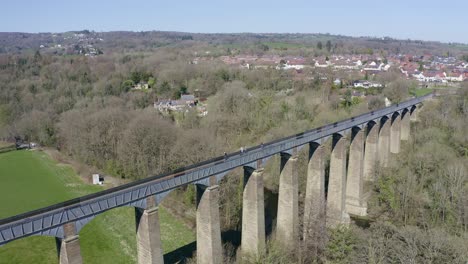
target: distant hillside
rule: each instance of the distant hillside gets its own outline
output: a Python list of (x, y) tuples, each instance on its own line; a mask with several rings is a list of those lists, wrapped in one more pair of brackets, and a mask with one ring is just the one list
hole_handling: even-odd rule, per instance
[[(330, 51), (337, 53), (361, 53), (367, 49), (396, 53), (413, 53), (417, 54), (432, 53), (443, 55), (449, 53), (456, 56), (468, 52), (468, 44), (447, 43), (413, 40), (401, 40), (390, 38), (358, 37), (324, 34), (306, 34), (292, 33), (284, 34), (262, 33), (210, 34), (154, 31), (136, 32), (127, 31), (97, 32), (84, 30), (61, 33), (0, 33), (0, 53), (17, 53), (34, 51), (40, 49), (57, 54), (87, 53), (86, 49), (91, 47), (101, 51), (108, 52), (126, 50), (135, 50), (142, 51), (170, 45), (210, 45), (221, 46), (226, 45), (230, 48), (243, 49), (250, 48), (254, 45), (260, 45), (264, 49), (294, 50), (303, 49), (316, 49), (319, 42), (325, 47), (326, 42), (331, 41)], [(282, 43), (287, 45), (278, 45)]]

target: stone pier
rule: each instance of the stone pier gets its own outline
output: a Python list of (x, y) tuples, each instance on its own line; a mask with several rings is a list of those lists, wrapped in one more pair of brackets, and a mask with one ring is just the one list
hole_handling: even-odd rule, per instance
[(367, 203), (364, 198), (364, 181), (363, 176), (364, 154), (364, 149), (365, 131), (355, 126), (352, 130), (352, 134), (351, 138), (348, 167), (346, 183), (346, 213), (359, 216), (363, 216), (367, 215)]
[(379, 132), (378, 155), (379, 161), (382, 166), (387, 167), (389, 162), (390, 150), (390, 136), (391, 120), (386, 117), (385, 117), (381, 119), (380, 131)]
[(321, 230), (315, 230), (325, 223), (325, 208), (326, 204), (325, 199), (325, 180), (324, 157), (324, 147), (315, 143), (309, 143), (309, 159), (307, 173), (306, 191), (304, 205), (303, 235), (304, 241), (315, 238), (313, 234), (318, 232)]
[(299, 240), (299, 222), (298, 199), (298, 182), (297, 161), (297, 157), (286, 153), (281, 153), (281, 161), (279, 185), (278, 208), (276, 234), (276, 239), (285, 247), (294, 248)]
[(197, 185), (197, 211), (196, 215), (197, 227), (197, 263), (202, 264), (215, 264), (222, 263), (223, 261), (220, 226), (219, 207), (219, 199), (218, 186), (216, 185), (208, 187)]
[(368, 122), (366, 129), (366, 134), (367, 134), (365, 142), (364, 160), (363, 169), (364, 181), (374, 181), (374, 174), (375, 166), (378, 160), (378, 146), (379, 136), (380, 124), (373, 122)]
[(64, 239), (56, 238), (56, 242), (59, 260), (59, 264), (81, 264), (83, 263), (82, 259), (78, 234), (76, 233), (75, 222), (70, 222), (63, 225), (64, 233)]
[(254, 170), (253, 168), (248, 167), (244, 167), (244, 188), (243, 193), (242, 216), (241, 251), (243, 259), (249, 259), (250, 256), (254, 259), (262, 254), (265, 249), (265, 235), (264, 196), (263, 173), (263, 169)]
[(163, 264), (163, 256), (161, 242), (159, 219), (158, 212), (158, 208), (156, 205), (154, 197), (152, 196), (147, 198), (147, 209), (135, 208), (136, 227), (137, 239), (137, 260), (139, 264)]
[(408, 111), (406, 112), (404, 112), (401, 119), (401, 140), (407, 141), (410, 137), (410, 112)]
[(417, 121), (418, 119), (418, 112), (419, 110), (417, 106), (413, 106), (412, 110), (411, 108), (412, 111), (410, 113), (410, 120), (413, 121)]
[(392, 118), (390, 133), (390, 152), (394, 154), (398, 154), (400, 152), (401, 136), (401, 132), (400, 134), (401, 128), (401, 115), (399, 114), (395, 114)]
[(334, 227), (340, 224), (349, 224), (350, 221), (349, 216), (345, 211), (346, 178), (346, 161), (347, 139), (338, 134), (333, 134), (333, 139), (331, 155), (328, 187), (327, 194), (327, 205), (326, 209), (327, 221), (327, 226)]

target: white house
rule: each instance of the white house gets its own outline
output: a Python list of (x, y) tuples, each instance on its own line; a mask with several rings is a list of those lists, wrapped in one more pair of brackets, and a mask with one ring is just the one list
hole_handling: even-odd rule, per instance
[(365, 89), (372, 88), (378, 88), (382, 87), (382, 84), (375, 82), (368, 81), (364, 80), (360, 80), (362, 81), (358, 81), (354, 82), (354, 87), (357, 88), (367, 88)]
[(283, 69), (285, 70), (294, 69), (299, 70), (304, 68), (304, 65), (290, 65), (287, 63), (285, 64), (281, 64), (277, 66), (276, 67), (277, 70)]
[(354, 61), (349, 59), (345, 60), (340, 60), (336, 59), (334, 63), (333, 62), (334, 66), (332, 66), (336, 69), (346, 69), (355, 70), (359, 69), (362, 65), (362, 63), (360, 60)]
[(447, 74), (446, 75), (445, 80), (455, 82), (462, 82), (464, 79), (464, 74), (459, 72), (451, 72)]
[(330, 66), (332, 64), (329, 61), (325, 60), (316, 60), (314, 66), (315, 64), (315, 67), (321, 68), (325, 68)]
[(385, 71), (389, 69), (390, 67), (390, 65), (386, 65), (383, 63), (378, 64), (374, 61), (364, 66), (363, 70), (366, 71), (380, 71), (384, 70)]
[(423, 77), (423, 78), (419, 79), (425, 82), (446, 82), (446, 73), (444, 72), (432, 72), (428, 71), (428, 72), (421, 73)]
[(423, 82), (425, 81), (425, 77), (423, 73), (421, 72), (417, 72), (412, 75), (412, 76), (418, 80), (418, 81)]

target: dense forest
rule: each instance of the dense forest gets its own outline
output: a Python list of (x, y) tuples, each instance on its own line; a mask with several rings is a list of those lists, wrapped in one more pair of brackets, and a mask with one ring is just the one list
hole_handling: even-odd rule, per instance
[[(100, 33), (85, 31), (77, 32), (96, 48), (98, 56), (88, 57), (81, 54), (83, 46), (71, 45), (72, 49), (36, 49), (40, 45), (57, 45), (57, 35), (44, 34), (0, 33), (0, 137), (8, 142), (17, 137), (59, 150), (73, 159), (95, 167), (108, 175), (133, 180), (165, 172), (247, 146), (255, 145), (382, 107), (386, 96), (394, 102), (405, 100), (418, 85), (403, 78), (393, 70), (374, 77), (383, 83), (383, 87), (366, 91), (367, 98), (352, 95), (350, 91), (332, 83), (341, 73), (328, 70), (304, 69), (305, 78), (295, 78), (294, 72), (273, 69), (248, 69), (230, 66), (209, 58), (193, 64), (194, 57), (238, 54), (269, 54), (317, 56), (335, 53), (392, 52), (436, 53), (462, 55), (467, 49), (466, 45), (370, 38), (353, 38), (323, 34), (196, 34), (170, 32), (114, 32)], [(317, 239), (311, 243), (303, 243), (294, 252), (284, 252), (271, 240), (268, 251), (256, 263), (466, 263), (468, 256), (468, 135), (468, 87), (466, 81), (453, 97), (443, 97), (425, 104), (412, 128), (412, 137), (388, 168), (377, 168), (372, 186), (368, 218), (355, 220), (359, 225), (331, 230), (321, 226), (317, 229)], [(228, 177), (220, 186), (222, 230), (241, 230), (241, 191), (240, 177)], [(197, 94), (206, 102), (208, 115), (200, 116), (195, 109), (179, 112), (162, 113), (152, 105), (160, 99), (179, 98), (184, 93)], [(277, 193), (279, 160), (275, 159), (266, 168), (265, 186), (273, 193)], [(180, 190), (188, 209), (195, 201), (193, 188)], [(235, 261), (235, 245), (226, 245), (226, 262)], [(147, 83), (150, 89), (144, 90), (132, 89), (139, 82)], [(329, 48), (318, 48), (318, 42), (329, 42)], [(300, 163), (306, 163), (306, 154), (301, 152)], [(304, 195), (304, 184), (301, 184), (300, 197)], [(282, 47), (274, 46), (273, 42), (283, 42)], [(59, 45), (71, 44), (71, 38)], [(301, 170), (300, 174), (303, 182), (305, 173)]]

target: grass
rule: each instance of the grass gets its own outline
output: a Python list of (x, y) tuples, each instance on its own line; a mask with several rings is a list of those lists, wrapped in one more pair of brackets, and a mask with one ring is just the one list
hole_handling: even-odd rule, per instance
[(410, 92), (415, 95), (417, 97), (423, 96), (428, 94), (431, 93), (432, 93), (433, 89), (431, 88), (422, 88), (418, 89), (415, 89)]
[(63, 201), (89, 193), (101, 190), (99, 186), (91, 186), (83, 184), (70, 167), (62, 165), (57, 165), (42, 152), (22, 150), (5, 153), (0, 155), (0, 180), (2, 184), (0, 186), (0, 195), (2, 202), (0, 205), (0, 218), (3, 218), (21, 213)]
[[(0, 218), (6, 217), (97, 191), (102, 190), (101, 186), (96, 186), (84, 184), (71, 167), (53, 162), (45, 153), (38, 151), (13, 151), (0, 154), (0, 214)], [(136, 242), (134, 209), (129, 207), (123, 207), (114, 209), (99, 215), (84, 227), (79, 233), (81, 249), (84, 263), (136, 263)], [(54, 237), (34, 236), (11, 242), (0, 248), (0, 263), (57, 263), (56, 247)], [(169, 252), (194, 241), (195, 237), (194, 233), (171, 215), (165, 209), (160, 207), (159, 214), (162, 244), (165, 253)]]

